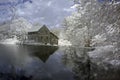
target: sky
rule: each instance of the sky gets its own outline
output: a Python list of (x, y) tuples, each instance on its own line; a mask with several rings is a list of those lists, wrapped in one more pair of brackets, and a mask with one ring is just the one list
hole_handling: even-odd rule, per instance
[[(8, 21), (10, 20), (12, 15), (13, 15), (12, 10), (15, 10), (15, 13), (17, 17), (22, 17), (28, 20), (29, 22), (34, 23), (34, 22), (36, 23), (45, 24), (49, 26), (55, 27), (59, 27), (65, 17), (69, 16), (74, 10), (74, 9), (70, 7), (73, 6), (73, 1), (71, 0), (0, 0), (0, 22)], [(12, 8), (15, 7), (15, 9)]]

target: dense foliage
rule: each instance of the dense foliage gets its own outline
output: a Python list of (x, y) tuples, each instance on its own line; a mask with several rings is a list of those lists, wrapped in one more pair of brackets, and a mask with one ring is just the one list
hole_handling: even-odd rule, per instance
[(78, 10), (75, 12), (70, 16), (66, 18), (65, 17), (64, 24), (65, 28), (65, 32), (67, 36), (67, 38), (71, 41), (73, 45), (88, 46), (95, 46), (108, 45), (112, 45), (119, 44), (119, 34), (120, 26), (119, 28), (120, 22), (119, 24), (120, 17), (119, 15), (120, 11), (120, 7), (119, 2), (113, 1), (103, 1), (89, 0), (75, 0), (75, 5), (71, 8), (75, 8)]

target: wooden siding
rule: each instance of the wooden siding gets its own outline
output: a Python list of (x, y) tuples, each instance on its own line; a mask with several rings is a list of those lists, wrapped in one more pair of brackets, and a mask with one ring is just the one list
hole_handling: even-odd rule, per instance
[(58, 37), (51, 32), (49, 30), (44, 24), (43, 27), (38, 30), (39, 31), (32, 32), (28, 32), (28, 40), (33, 40), (33, 41), (42, 43), (47, 44), (47, 43), (52, 44), (58, 44)]

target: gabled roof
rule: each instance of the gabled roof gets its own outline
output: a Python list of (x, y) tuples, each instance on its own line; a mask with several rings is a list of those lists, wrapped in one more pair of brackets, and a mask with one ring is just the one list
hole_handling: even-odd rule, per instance
[(43, 29), (45, 29), (49, 31), (51, 35), (52, 35), (58, 39), (59, 39), (54, 33), (50, 32), (46, 25), (41, 26), (38, 30), (34, 31), (28, 32), (28, 34), (35, 34), (42, 30)]
[(44, 30), (48, 30), (50, 32), (46, 25), (43, 25), (38, 31)]
[(32, 28), (27, 31), (29, 32), (37, 32), (43, 25), (38, 24), (40, 23), (35, 23), (37, 24), (34, 24)]
[(32, 33), (37, 32), (43, 29), (45, 29), (49, 30), (46, 25), (41, 25), (37, 24), (39, 25), (36, 24), (34, 28), (30, 28), (32, 29), (28, 30), (28, 33)]
[(59, 39), (56, 35), (51, 32), (50, 33), (50, 34), (57, 38), (58, 39)]

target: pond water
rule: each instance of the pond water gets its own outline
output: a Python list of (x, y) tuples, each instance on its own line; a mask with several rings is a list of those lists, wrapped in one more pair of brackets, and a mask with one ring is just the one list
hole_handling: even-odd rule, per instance
[[(90, 61), (86, 53), (87, 50), (80, 48), (68, 47), (64, 47), (46, 46), (35, 46), (17, 45), (0, 45), (0, 80), (120, 80), (119, 73), (120, 71), (116, 71), (112, 68), (108, 69), (110, 70), (105, 70), (105, 69), (94, 64), (90, 64)], [(99, 72), (96, 71), (101, 71)], [(114, 72), (114, 76), (113, 74)], [(103, 77), (100, 77), (101, 76)]]
[[(0, 45), (0, 64), (0, 73), (4, 73), (5, 75), (9, 73), (10, 74), (21, 74), (26, 76), (27, 77), (32, 76), (32, 80), (74, 80), (72, 71), (71, 70), (71, 69), (66, 67), (62, 62), (62, 56), (64, 52), (57, 47), (53, 46), (54, 47), (46, 46), (34, 46), (12, 45)], [(4, 77), (2, 75), (2, 78), (0, 80)]]

